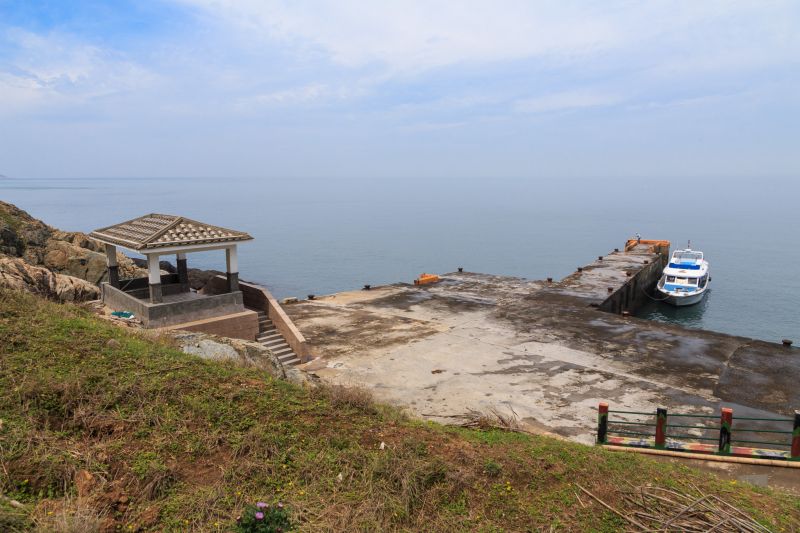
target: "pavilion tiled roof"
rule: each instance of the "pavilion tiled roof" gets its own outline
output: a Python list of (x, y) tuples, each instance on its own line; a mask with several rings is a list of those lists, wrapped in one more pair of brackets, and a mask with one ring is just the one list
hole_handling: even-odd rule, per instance
[(180, 216), (160, 214), (149, 214), (118, 224), (93, 231), (89, 236), (102, 242), (118, 245), (138, 251), (169, 247), (224, 243), (249, 240), (253, 238), (247, 233), (228, 229), (203, 223)]

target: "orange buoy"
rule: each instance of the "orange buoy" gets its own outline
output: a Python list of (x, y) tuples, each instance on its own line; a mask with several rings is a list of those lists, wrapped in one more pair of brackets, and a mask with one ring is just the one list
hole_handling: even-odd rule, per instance
[(433, 283), (440, 281), (440, 276), (433, 274), (422, 273), (418, 278), (414, 280), (414, 285), (422, 285), (426, 284)]

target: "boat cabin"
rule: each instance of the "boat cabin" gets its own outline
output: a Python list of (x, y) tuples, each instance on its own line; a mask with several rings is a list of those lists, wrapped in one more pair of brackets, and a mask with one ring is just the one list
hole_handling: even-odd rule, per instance
[(704, 257), (702, 252), (690, 250), (676, 250), (673, 254), (669, 264), (670, 268), (683, 269), (700, 270)]

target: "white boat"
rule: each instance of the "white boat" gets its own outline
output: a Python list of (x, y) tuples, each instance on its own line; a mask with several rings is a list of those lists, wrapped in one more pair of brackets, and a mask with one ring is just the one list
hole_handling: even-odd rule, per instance
[(710, 276), (708, 263), (704, 258), (703, 252), (687, 249), (673, 251), (670, 261), (657, 285), (657, 289), (664, 301), (676, 306), (686, 306), (695, 304), (701, 301), (709, 289)]

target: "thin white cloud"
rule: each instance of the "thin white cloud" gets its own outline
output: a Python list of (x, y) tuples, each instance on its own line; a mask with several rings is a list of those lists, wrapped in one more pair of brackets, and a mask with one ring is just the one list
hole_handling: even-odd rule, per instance
[(589, 90), (575, 90), (553, 93), (532, 98), (518, 100), (514, 106), (516, 110), (525, 113), (544, 113), (598, 107), (605, 107), (619, 103), (624, 100), (623, 95)]
[(265, 2), (258, 0), (180, 0), (208, 10), (246, 30), (279, 40), (300, 50), (310, 51), (321, 50), (329, 55), (334, 63), (348, 67), (363, 67), (377, 64), (398, 71), (415, 71), (461, 63), (476, 63), (509, 60), (545, 54), (572, 54), (607, 46), (619, 40), (613, 29), (604, 18), (590, 16), (593, 10), (578, 6), (569, 7), (559, 2), (528, 2), (516, 0), (501, 4), (471, 1), (456, 3), (441, 1), (388, 1), (384, 2), (330, 1)]
[(87, 44), (65, 36), (56, 34), (44, 35), (15, 29), (6, 32), (4, 39), (14, 51), (6, 69), (0, 73), (0, 113), (19, 112), (37, 106), (55, 107), (61, 105), (76, 105), (89, 100), (122, 92), (140, 89), (152, 83), (157, 77), (153, 72), (109, 50)]
[(731, 60), (733, 68), (742, 67), (735, 58), (745, 56), (761, 62), (796, 57), (800, 38), (791, 23), (796, 20), (796, 4), (791, 0), (709, 0), (694, 2), (604, 0), (600, 2), (561, 0), (492, 2), (472, 0), (455, 3), (443, 0), (388, 0), (380, 2), (356, 0), (298, 0), (290, 2), (255, 0), (177, 0), (203, 9), (249, 33), (280, 42), (301, 54), (324, 53), (336, 64), (347, 68), (382, 67), (397, 73), (418, 72), (451, 65), (501, 62), (537, 57), (563, 63), (603, 54), (604, 61), (626, 60), (640, 49), (653, 57), (642, 59), (655, 64), (679, 58), (702, 64), (705, 58), (723, 64)]
[(245, 102), (258, 105), (286, 105), (310, 103), (316, 103), (333, 100), (344, 100), (362, 94), (364, 90), (358, 89), (353, 89), (343, 86), (336, 87), (321, 83), (312, 83), (296, 87), (268, 92), (260, 93), (246, 99)]

